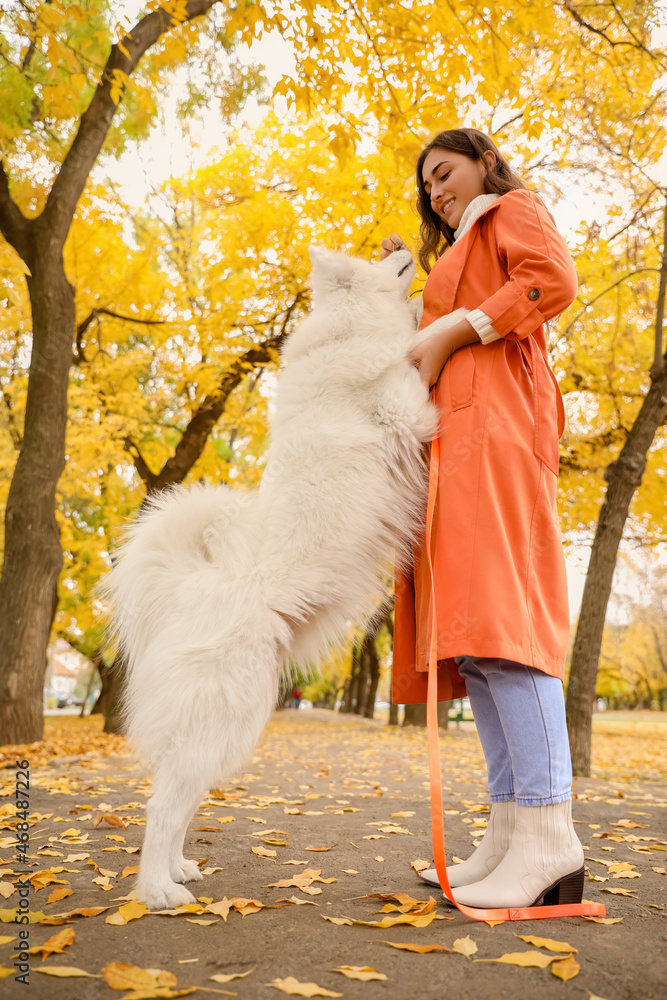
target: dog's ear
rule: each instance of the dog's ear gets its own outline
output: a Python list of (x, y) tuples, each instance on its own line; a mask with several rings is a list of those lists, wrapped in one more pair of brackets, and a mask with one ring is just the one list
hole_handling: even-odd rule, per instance
[(318, 245), (309, 245), (308, 251), (311, 262), (314, 265), (318, 264), (324, 261), (329, 254), (329, 252), (325, 247)]

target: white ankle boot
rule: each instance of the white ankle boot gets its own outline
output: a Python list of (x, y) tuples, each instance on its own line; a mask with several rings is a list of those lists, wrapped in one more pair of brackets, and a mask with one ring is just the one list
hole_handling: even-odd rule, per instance
[(453, 894), (456, 901), (467, 906), (485, 908), (508, 907), (524, 907), (582, 902), (584, 871), (584, 852), (572, 823), (571, 813), (572, 799), (560, 803), (528, 807), (516, 805), (516, 820), (508, 851), (494, 870), (480, 881), (460, 888)]
[[(489, 818), (485, 832), (480, 844), (468, 859), (462, 863), (447, 867), (447, 877), (452, 888), (465, 886), (482, 880), (495, 869), (508, 850), (512, 831), (515, 825), (516, 805), (514, 800), (491, 803)], [(419, 872), (421, 878), (429, 884), (440, 887), (440, 883), (435, 867)]]

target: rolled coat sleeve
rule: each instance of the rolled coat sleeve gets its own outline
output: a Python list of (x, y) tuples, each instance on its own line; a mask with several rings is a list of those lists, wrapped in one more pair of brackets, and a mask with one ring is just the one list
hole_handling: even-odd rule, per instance
[(494, 231), (498, 254), (506, 268), (509, 279), (500, 289), (478, 304), (478, 309), (488, 317), (490, 324), (499, 337), (516, 340), (525, 338), (544, 322), (558, 315), (574, 301), (578, 288), (575, 266), (566, 243), (558, 231), (553, 218), (539, 196), (525, 189), (519, 189), (507, 193), (500, 201), (494, 218)]

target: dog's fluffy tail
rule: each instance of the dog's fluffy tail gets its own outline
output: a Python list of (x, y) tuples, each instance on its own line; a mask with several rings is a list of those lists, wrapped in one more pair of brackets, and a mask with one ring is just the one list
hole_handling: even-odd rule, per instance
[(98, 594), (110, 608), (108, 641), (116, 641), (126, 674), (125, 693), (122, 700), (121, 715), (126, 733), (147, 751), (151, 749), (141, 737), (142, 723), (135, 710), (137, 688), (150, 699), (149, 689), (170, 688), (172, 697), (178, 698), (178, 685), (193, 683), (190, 651), (198, 644), (212, 650), (230, 629), (239, 629), (250, 607), (258, 614), (257, 604), (251, 593), (244, 593), (260, 542), (260, 528), (256, 515), (256, 493), (242, 490), (198, 485), (167, 490), (148, 500), (133, 523), (126, 528), (121, 546), (112, 556), (113, 568), (99, 584)]

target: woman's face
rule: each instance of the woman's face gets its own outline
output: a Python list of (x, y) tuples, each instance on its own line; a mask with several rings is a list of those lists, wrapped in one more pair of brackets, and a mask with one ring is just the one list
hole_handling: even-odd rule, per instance
[(436, 147), (428, 152), (422, 168), (422, 176), (426, 192), (430, 197), (432, 207), (435, 213), (454, 230), (458, 227), (462, 216), (469, 203), (475, 198), (484, 193), (484, 181), (487, 165), (495, 164), (495, 155), (491, 150), (485, 153), (486, 160), (475, 160), (463, 154)]

